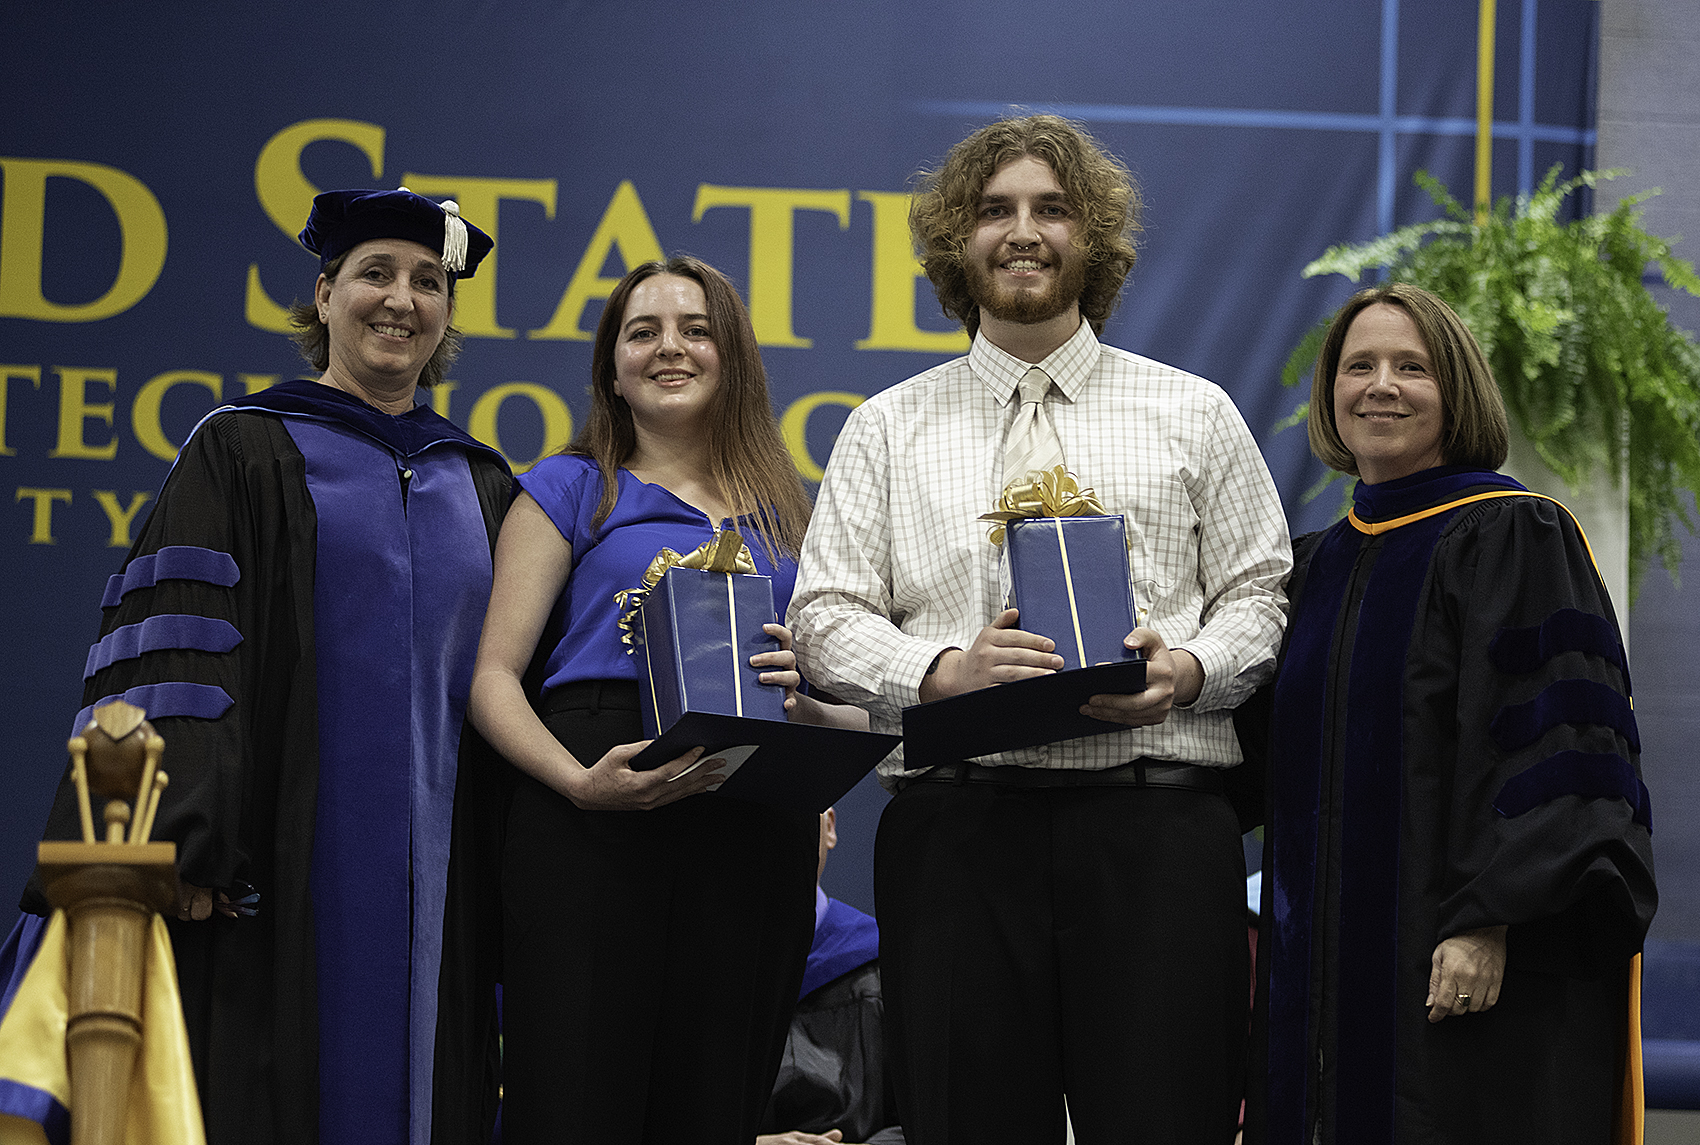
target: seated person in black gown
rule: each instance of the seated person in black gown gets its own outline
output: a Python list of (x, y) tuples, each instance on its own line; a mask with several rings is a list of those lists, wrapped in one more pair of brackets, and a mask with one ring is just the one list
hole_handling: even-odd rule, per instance
[(841, 1142), (865, 1142), (869, 1145), (904, 1145), (885, 1065), (882, 1035), (883, 1008), (877, 959), (879, 937), (875, 919), (828, 896), (817, 886), (829, 852), (837, 843), (835, 809), (828, 808), (821, 816), (814, 938), (772, 1100), (763, 1119), (756, 1145), (834, 1145)]

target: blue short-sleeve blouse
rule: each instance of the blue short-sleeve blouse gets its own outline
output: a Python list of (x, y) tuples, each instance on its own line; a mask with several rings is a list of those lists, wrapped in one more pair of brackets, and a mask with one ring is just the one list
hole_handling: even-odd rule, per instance
[[(636, 668), (621, 639), (615, 593), (638, 586), (653, 557), (664, 547), (686, 554), (712, 538), (714, 527), (707, 515), (660, 486), (643, 482), (624, 469), (618, 470), (619, 494), (614, 510), (594, 536), (589, 529), (603, 490), (599, 470), (591, 459), (571, 455), (551, 455), (517, 478), (521, 488), (537, 502), (571, 546), (573, 569), (545, 630), (543, 640), (555, 642), (546, 665), (542, 692), (576, 681), (608, 679), (637, 680)], [(743, 520), (721, 522), (721, 527), (737, 524), (748, 541), (758, 572), (772, 577), (777, 616), (784, 616), (795, 581), (796, 562), (786, 557), (776, 566), (770, 561), (754, 525)]]

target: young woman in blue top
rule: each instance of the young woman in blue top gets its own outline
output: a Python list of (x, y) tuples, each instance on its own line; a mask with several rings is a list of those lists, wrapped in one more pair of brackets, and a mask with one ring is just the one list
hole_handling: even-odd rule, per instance
[[(748, 311), (726, 277), (692, 258), (634, 268), (611, 294), (595, 336), (591, 416), (571, 446), (525, 473), (498, 542), (491, 602), (475, 669), (469, 715), (490, 742), (520, 770), (504, 843), (504, 1137), (506, 1141), (748, 1145), (768, 1099), (812, 936), (817, 818), (730, 799), (695, 799), (718, 780), (720, 765), (695, 749), (659, 768), (636, 773), (628, 762), (644, 746), (634, 665), (621, 642), (615, 592), (635, 585), (662, 546), (687, 553), (730, 524), (748, 536), (758, 571), (773, 578), (777, 609), (783, 615), (811, 506), (779, 436)], [(783, 649), (751, 658), (765, 683), (786, 687), (791, 719), (852, 724), (862, 713), (799, 696), (789, 631), (773, 624)]]

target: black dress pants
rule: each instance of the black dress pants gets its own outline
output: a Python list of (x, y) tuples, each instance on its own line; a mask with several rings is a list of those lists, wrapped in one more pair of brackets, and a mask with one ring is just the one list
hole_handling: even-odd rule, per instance
[[(527, 776), (514, 792), (504, 856), (504, 1139), (512, 1145), (749, 1145), (770, 1095), (812, 939), (818, 817), (705, 794), (647, 812), (586, 811)], [(545, 701), (546, 726), (588, 767), (614, 745), (643, 739), (635, 685), (577, 686), (572, 706)]]
[(988, 784), (919, 783), (896, 795), (881, 817), (875, 861), (888, 1046), (902, 1122), (910, 1145), (1062, 1145), (1064, 1095), (1078, 1145), (1226, 1145), (1233, 1140), (1243, 1085), (1249, 978), (1243, 856), (1235, 813), (1221, 797), (1186, 789), (1121, 787), (1019, 788)]

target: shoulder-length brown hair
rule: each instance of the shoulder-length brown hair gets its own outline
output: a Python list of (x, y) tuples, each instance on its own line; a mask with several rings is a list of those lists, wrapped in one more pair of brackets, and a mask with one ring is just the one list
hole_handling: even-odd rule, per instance
[[(319, 319), (316, 300), (291, 304), (288, 316), (292, 330), (291, 337), (302, 357), (316, 370), (324, 372), (329, 366), (329, 326)], [(449, 368), (458, 357), (463, 345), (463, 334), (451, 324), (446, 327), (443, 338), (421, 371), (417, 385), (428, 388), (443, 381)], [(330, 281), (335, 281), (352, 249), (325, 263), (322, 273)], [(455, 279), (453, 275), (447, 275), (452, 316)]]
[(1137, 256), (1134, 241), (1139, 232), (1140, 195), (1128, 169), (1079, 125), (1053, 114), (1003, 119), (984, 127), (953, 147), (939, 168), (919, 174), (912, 200), (909, 220), (914, 246), (945, 313), (961, 321), (971, 336), (977, 332), (980, 309), (969, 293), (966, 263), (968, 244), (977, 226), (980, 201), (986, 182), (1005, 164), (1027, 155), (1046, 161), (1082, 221), (1075, 240), (1085, 264), (1085, 283), (1080, 302), (1081, 313), (1099, 335), (1114, 309)]
[(1442, 457), (1446, 464), (1496, 470), (1505, 462), (1509, 440), (1508, 421), (1503, 399), (1483, 353), (1467, 326), (1443, 299), (1428, 290), (1406, 283), (1391, 282), (1358, 292), (1338, 311), (1326, 333), (1313, 376), (1307, 426), (1311, 451), (1330, 468), (1358, 477), (1358, 464), (1339, 434), (1334, 405), (1334, 388), (1344, 341), (1351, 323), (1361, 311), (1377, 303), (1397, 306), (1412, 318), (1427, 350), (1443, 404)]
[(720, 359), (720, 379), (703, 428), (710, 446), (710, 475), (728, 506), (738, 515), (753, 517), (770, 557), (797, 556), (813, 508), (783, 441), (772, 408), (765, 371), (749, 314), (735, 287), (721, 272), (695, 258), (681, 255), (636, 266), (621, 280), (607, 300), (593, 340), (591, 410), (581, 430), (561, 452), (594, 459), (602, 475), (602, 495), (591, 525), (595, 533), (613, 512), (618, 496), (617, 470), (633, 455), (637, 443), (630, 405), (615, 392), (616, 348), (629, 296), (641, 282), (660, 274), (687, 278), (701, 285), (706, 299), (708, 326)]

